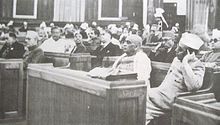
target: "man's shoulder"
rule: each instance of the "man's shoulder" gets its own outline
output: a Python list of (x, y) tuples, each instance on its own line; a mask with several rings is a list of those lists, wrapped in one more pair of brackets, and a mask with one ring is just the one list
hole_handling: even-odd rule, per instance
[(150, 60), (147, 54), (142, 51), (138, 51), (135, 55), (135, 58), (145, 59)]
[(24, 48), (24, 45), (18, 42), (16, 42), (12, 44), (13, 47), (18, 48)]

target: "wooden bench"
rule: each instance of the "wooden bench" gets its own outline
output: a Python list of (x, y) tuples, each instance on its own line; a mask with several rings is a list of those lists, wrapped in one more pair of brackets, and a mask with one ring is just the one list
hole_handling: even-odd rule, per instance
[(205, 94), (200, 94), (188, 96), (181, 97), (177, 98), (175, 103), (173, 106), (172, 115), (173, 113), (172, 125), (215, 125), (219, 125), (220, 123), (220, 102), (217, 102), (215, 98), (213, 93), (207, 93)]

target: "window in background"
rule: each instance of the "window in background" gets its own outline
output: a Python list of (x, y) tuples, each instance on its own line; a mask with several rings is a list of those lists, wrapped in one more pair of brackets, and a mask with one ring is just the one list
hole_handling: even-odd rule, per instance
[(38, 0), (13, 0), (13, 17), (16, 18), (23, 18), (36, 19), (37, 17), (37, 6)]

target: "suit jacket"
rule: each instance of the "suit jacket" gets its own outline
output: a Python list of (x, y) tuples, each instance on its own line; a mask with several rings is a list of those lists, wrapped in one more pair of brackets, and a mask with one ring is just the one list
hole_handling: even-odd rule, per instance
[(9, 44), (5, 43), (0, 51), (0, 57), (3, 58), (8, 58), (6, 59), (15, 58), (23, 58), (23, 54), (25, 53), (24, 45), (21, 44), (17, 42), (16, 42), (11, 45), (7, 45)]
[(97, 51), (97, 55), (98, 55), (102, 57), (107, 56), (119, 56), (123, 54), (123, 52), (118, 45), (116, 45), (110, 42), (105, 48), (102, 48), (100, 45), (99, 49), (98, 47), (96, 51)]
[(171, 63), (176, 56), (175, 47), (172, 47), (170, 51), (168, 53), (168, 49), (166, 48), (159, 48), (156, 53), (152, 52), (151, 52), (149, 56), (152, 61), (156, 61), (160, 62)]
[(90, 54), (95, 56), (98, 58), (93, 59), (94, 64), (95, 68), (96, 66), (100, 66), (102, 65), (102, 61), (105, 56), (118, 56), (122, 55), (123, 51), (120, 49), (118, 45), (113, 44), (110, 42), (104, 49), (102, 46), (96, 47), (98, 48), (94, 51), (90, 52)]

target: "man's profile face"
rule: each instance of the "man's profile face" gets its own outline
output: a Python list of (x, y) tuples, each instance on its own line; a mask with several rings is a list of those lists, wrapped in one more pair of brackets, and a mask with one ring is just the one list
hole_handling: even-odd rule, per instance
[(31, 47), (37, 45), (37, 41), (36, 38), (35, 40), (33, 36), (29, 35), (27, 35), (25, 39), (26, 45), (27, 47)]
[(186, 48), (187, 47), (185, 47), (178, 45), (178, 46), (175, 51), (176, 51), (176, 56), (181, 62), (187, 53)]

